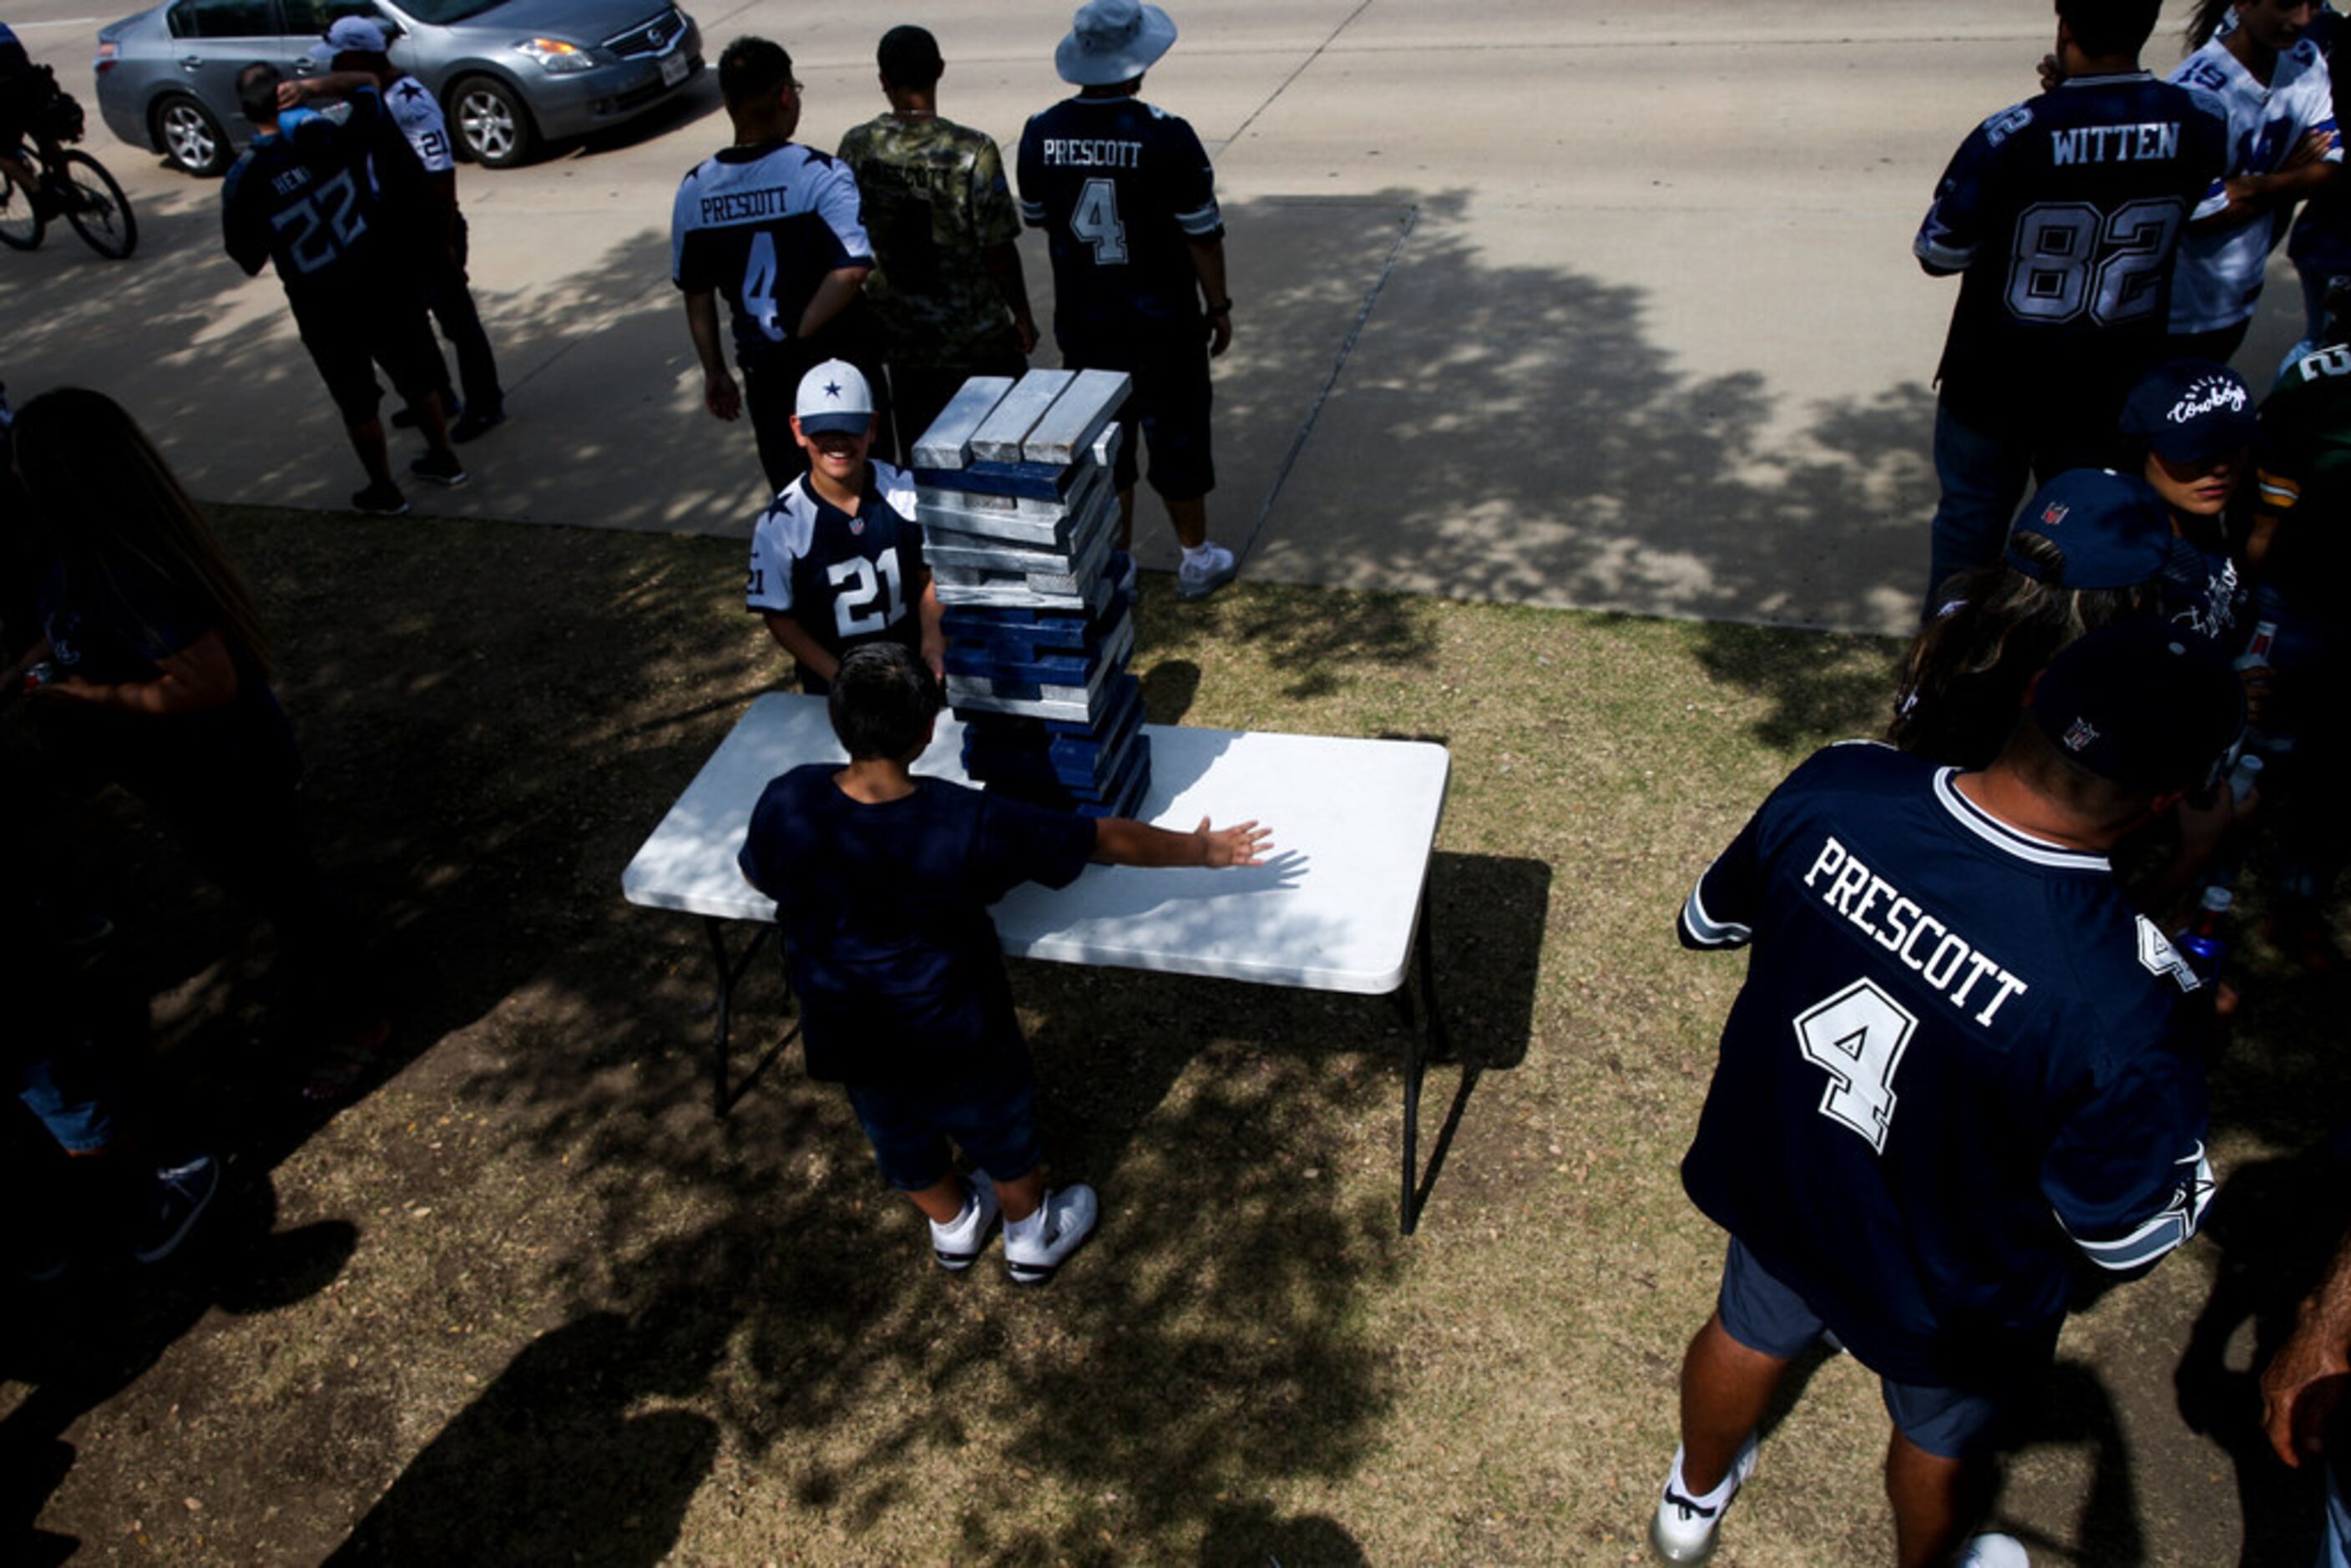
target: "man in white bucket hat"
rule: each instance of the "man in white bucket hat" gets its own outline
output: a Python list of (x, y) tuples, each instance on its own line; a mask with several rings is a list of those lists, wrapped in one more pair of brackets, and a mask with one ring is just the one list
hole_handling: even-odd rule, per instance
[(1121, 547), (1131, 546), (1138, 427), (1150, 458), (1144, 476), (1164, 501), (1184, 550), (1177, 588), (1185, 599), (1204, 597), (1232, 580), (1238, 567), (1231, 552), (1207, 539), (1205, 502), (1216, 481), (1209, 442), (1210, 360), (1230, 345), (1232, 302), (1226, 287), (1222, 222), (1207, 154), (1189, 124), (1138, 99), (1143, 75), (1174, 43), (1177, 29), (1164, 10), (1134, 0), (1088, 0), (1056, 51), (1056, 69), (1081, 92), (1031, 118), (1024, 131), (1017, 162), (1022, 219), (1048, 234), (1055, 283), (1055, 338), (1066, 366), (1124, 371), (1134, 380), (1114, 476), (1121, 503)]

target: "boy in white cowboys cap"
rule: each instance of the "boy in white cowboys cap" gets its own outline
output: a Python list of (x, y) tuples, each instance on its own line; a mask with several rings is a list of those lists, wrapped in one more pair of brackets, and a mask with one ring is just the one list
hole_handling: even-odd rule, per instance
[(761, 613), (777, 643), (796, 659), (803, 691), (824, 695), (848, 650), (871, 642), (896, 642), (920, 655), (936, 677), (943, 674), (945, 644), (940, 608), (924, 555), (912, 479), (900, 469), (868, 457), (878, 428), (870, 384), (855, 366), (837, 359), (818, 363), (799, 382), (790, 427), (810, 466), (779, 491), (755, 525), (746, 593), (747, 608)]

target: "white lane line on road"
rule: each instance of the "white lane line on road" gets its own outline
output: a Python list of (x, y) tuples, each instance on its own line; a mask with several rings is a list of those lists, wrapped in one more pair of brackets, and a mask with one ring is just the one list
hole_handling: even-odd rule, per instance
[(103, 19), (97, 16), (87, 16), (53, 20), (14, 24), (14, 29), (19, 34), (47, 28), (79, 27), (99, 23)]
[(1247, 538), (1237, 553), (1237, 562), (1247, 560), (1288, 478), (1311, 434), (1320, 414), (1396, 265), (1404, 246), (1416, 225), (1420, 210), (1416, 204), (1406, 212), (1401, 229), (1380, 274), (1368, 294), (1322, 384), (1312, 402), (1291, 444), (1265, 497)]
[(1362, 0), (1361, 4), (1334, 27), (1328, 37), (1288, 76), (1272, 91), (1216, 150), (1217, 156), (1232, 145), (1283, 93), (1291, 83), (1318, 59), (1356, 19), (1371, 7), (1374, 0)]

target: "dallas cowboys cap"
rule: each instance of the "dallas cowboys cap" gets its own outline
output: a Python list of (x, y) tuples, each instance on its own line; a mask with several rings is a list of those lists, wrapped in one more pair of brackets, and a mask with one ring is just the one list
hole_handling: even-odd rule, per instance
[[(2158, 494), (2144, 480), (2108, 470), (2085, 468), (2062, 472), (2034, 493), (2011, 525), (2005, 563), (2028, 578), (2066, 590), (2108, 590), (2151, 582), (2161, 574), (2171, 554), (2172, 533), (2168, 510)], [(2053, 546), (2063, 560), (2053, 564), (2019, 552), (2018, 537), (2035, 534)]]
[(2036, 681), (2029, 705), (2036, 724), (2058, 750), (2102, 777), (2132, 789), (2154, 793), (2208, 785), (2244, 725), (2242, 685), (2219, 644), (2174, 622), (2135, 619), (2092, 630), (2060, 651)]
[(357, 16), (346, 16), (335, 21), (326, 31), (325, 39), (330, 47), (339, 52), (384, 54), (388, 47), (386, 33), (379, 24)]
[(2125, 437), (2141, 443), (2162, 457), (2182, 464), (2202, 464), (2229, 452), (2254, 445), (2260, 428), (2253, 397), (2247, 384), (2226, 365), (2205, 360), (2175, 360), (2154, 367), (2136, 383), (2126, 403), (2120, 427)]
[(852, 365), (838, 359), (823, 361), (808, 371), (798, 383), (795, 411), (802, 434), (812, 434), (831, 432), (861, 434), (866, 431), (873, 413), (872, 396), (866, 378)]

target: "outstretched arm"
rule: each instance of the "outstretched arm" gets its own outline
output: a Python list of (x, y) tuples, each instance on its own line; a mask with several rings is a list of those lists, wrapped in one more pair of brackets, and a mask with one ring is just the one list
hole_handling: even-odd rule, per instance
[(1178, 833), (1120, 817), (1099, 820), (1093, 860), (1100, 862), (1147, 867), (1196, 867), (1225, 868), (1258, 865), (1270, 848), (1270, 830), (1260, 828), (1254, 820), (1221, 830), (1214, 830), (1206, 816), (1191, 833)]

